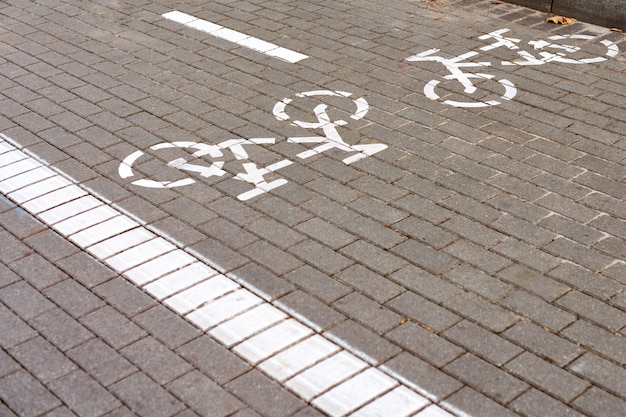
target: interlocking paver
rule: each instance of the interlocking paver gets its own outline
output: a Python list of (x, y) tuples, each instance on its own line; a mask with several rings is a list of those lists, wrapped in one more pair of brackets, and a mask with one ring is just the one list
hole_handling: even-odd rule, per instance
[[(625, 398), (616, 369), (623, 363), (624, 267), (624, 139), (623, 35), (579, 22), (565, 26), (547, 24), (543, 13), (500, 2), (452, 0), (418, 3), (365, 1), (357, 6), (334, 1), (295, 6), (280, 2), (179, 4), (176, 8), (309, 55), (297, 64), (280, 61), (161, 17), (172, 8), (168, 3), (60, 3), (53, 7), (15, 2), (0, 9), (3, 25), (0, 127), (3, 133), (191, 253), (266, 300), (276, 303), (346, 348), (385, 366), (404, 384), (438, 403), (452, 415), (619, 415)], [(287, 392), (254, 369), (228, 350), (150, 297), (156, 287), (141, 290), (11, 204), (0, 199), (0, 292), (3, 298), (0, 346), (16, 355), (38, 350), (52, 358), (49, 364), (24, 358), (24, 368), (41, 379), (65, 382), (37, 415), (99, 414), (101, 404), (109, 415), (211, 415), (207, 392), (221, 400), (223, 415), (272, 415), (277, 407), (264, 392)], [(496, 40), (478, 38), (501, 27), (533, 56), (554, 51), (551, 45), (533, 47), (529, 42), (558, 34), (591, 34), (615, 41), (621, 52), (605, 61), (582, 66), (556, 60), (536, 65), (501, 65), (521, 56), (504, 45), (491, 50), (478, 49)], [(224, 149), (226, 176), (210, 178), (167, 166), (167, 152), (147, 150), (156, 143), (184, 141), (214, 144), (233, 138), (273, 137), (272, 146), (247, 146), (248, 160), (237, 160)], [(490, 61), (480, 69), (496, 79), (469, 79), (480, 88), (473, 94), (463, 90), (439, 62), (408, 62), (406, 57), (434, 48), (446, 58), (476, 51), (466, 62)], [(333, 128), (349, 145), (383, 143), (388, 149), (347, 165), (345, 150), (327, 150), (307, 159), (297, 155), (317, 145), (291, 142), (286, 138), (327, 135)], [(236, 197), (252, 185), (232, 179), (244, 161), (266, 166), (285, 158), (294, 163), (264, 178), (285, 178), (289, 183), (245, 202)], [(485, 108), (461, 108), (443, 102), (447, 97), (499, 97), (504, 77), (518, 89), (514, 98)], [(149, 189), (130, 183), (139, 178), (160, 178), (194, 178), (195, 184), (183, 187)], [(87, 381), (83, 387), (50, 370), (63, 354), (82, 371), (70, 371)], [(119, 161), (138, 150), (151, 154), (133, 165), (135, 178), (119, 178)], [(112, 402), (80, 404), (71, 396), (91, 389), (119, 398)], [(306, 128), (289, 124), (299, 119), (314, 124), (325, 111), (331, 123), (341, 118), (346, 125)], [(278, 411), (286, 415), (323, 415), (295, 399), (299, 406)], [(352, 93), (347, 100), (336, 96), (297, 97), (297, 93), (326, 90)], [(276, 120), (271, 110), (278, 100), (288, 97), (287, 120)], [(606, 53), (606, 45), (581, 41), (581, 55)], [(356, 97), (364, 97), (370, 108), (361, 118), (351, 118)], [(23, 405), (3, 399), (0, 414), (17, 414)], [(208, 165), (214, 156), (192, 157), (189, 149), (180, 152), (193, 164)], [(162, 407), (136, 401), (137, 392), (150, 393)], [(485, 374), (510, 382), (520, 378), (531, 386), (493, 383)], [(26, 373), (10, 362), (2, 378)], [(313, 108), (326, 98), (338, 108)], [(446, 98), (427, 97), (428, 88)]]

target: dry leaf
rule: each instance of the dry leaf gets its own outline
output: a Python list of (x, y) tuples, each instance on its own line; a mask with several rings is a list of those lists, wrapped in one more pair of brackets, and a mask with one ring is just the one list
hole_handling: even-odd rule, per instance
[(611, 28), (610, 30), (614, 32), (623, 33), (624, 33), (624, 30), (623, 30), (619, 28)]
[(577, 21), (575, 20), (577, 19), (561, 16), (554, 16), (547, 19), (546, 22), (550, 23), (559, 24), (564, 24), (562, 25), (569, 24)]

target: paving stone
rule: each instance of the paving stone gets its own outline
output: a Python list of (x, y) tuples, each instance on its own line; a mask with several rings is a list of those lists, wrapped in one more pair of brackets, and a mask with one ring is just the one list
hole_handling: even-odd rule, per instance
[(336, 300), (352, 291), (350, 287), (315, 269), (309, 266), (303, 266), (285, 275), (285, 278), (292, 282), (304, 291), (313, 295), (328, 303)]
[(121, 351), (124, 356), (159, 384), (164, 385), (186, 373), (192, 369), (192, 365), (188, 363), (155, 339), (150, 337), (146, 337), (126, 347)]
[(317, 218), (313, 218), (295, 226), (297, 230), (308, 235), (324, 244), (332, 249), (338, 249), (356, 240), (356, 237), (349, 233), (335, 226), (329, 222)]
[[(440, 249), (448, 245), (458, 239), (457, 236), (444, 230), (443, 228), (434, 226), (428, 222), (413, 217), (409, 217), (391, 226), (396, 230), (413, 238), (429, 245), (436, 249)], [(445, 228), (449, 221), (442, 224)]]
[(40, 337), (36, 337), (25, 342), (10, 349), (11, 355), (23, 365), (33, 375), (41, 382), (48, 383), (73, 371), (78, 368), (52, 345)]
[(24, 281), (19, 281), (0, 290), (0, 299), (5, 305), (13, 310), (17, 315), (26, 320), (29, 320), (53, 308), (54, 304), (44, 297), (40, 292)]
[(490, 276), (484, 272), (472, 267), (468, 265), (461, 265), (448, 272), (443, 276), (449, 280), (466, 289), (466, 290), (474, 292), (492, 301), (496, 301), (505, 297), (513, 291), (513, 287), (510, 285)]
[(568, 403), (585, 391), (591, 384), (583, 379), (578, 378), (570, 373), (530, 353), (525, 352), (506, 365), (506, 369), (540, 389), (560, 399), (565, 403)]
[(369, 268), (384, 275), (394, 272), (406, 264), (403, 260), (388, 252), (381, 249), (362, 240), (359, 240), (341, 249), (341, 252)]
[(416, 355), (437, 367), (442, 367), (453, 360), (464, 352), (462, 349), (432, 332), (427, 330), (412, 322), (407, 322), (388, 333), (387, 337), (404, 348), (404, 350), (412, 353)]
[(584, 351), (575, 344), (525, 320), (520, 322), (503, 333), (503, 336), (517, 343), (526, 349), (535, 353), (540, 357), (549, 359), (559, 366), (563, 366), (569, 363)]
[(521, 290), (517, 290), (500, 302), (501, 305), (517, 313), (557, 332), (561, 330), (576, 320), (576, 316), (547, 302), (540, 298)]
[(583, 415), (559, 401), (540, 391), (533, 389), (531, 389), (509, 404), (511, 409), (520, 414), (531, 417), (556, 417), (566, 415), (574, 417), (582, 417)]
[(75, 347), (66, 352), (68, 356), (98, 382), (104, 386), (110, 385), (124, 378), (138, 370), (120, 354), (99, 339), (91, 339), (83, 344)]
[(71, 279), (67, 279), (47, 288), (43, 291), (47, 297), (69, 314), (76, 318), (81, 317), (105, 305), (103, 301), (77, 282)]
[(461, 410), (472, 415), (478, 415), (486, 417), (510, 417), (514, 416), (515, 414), (497, 403), (468, 387), (465, 387), (460, 390), (446, 399), (442, 404), (447, 407), (453, 410)]
[(618, 366), (614, 363), (600, 357), (592, 353), (587, 353), (568, 366), (568, 370), (573, 372), (593, 382), (598, 386), (603, 387), (609, 391), (623, 398), (625, 390), (624, 381), (624, 371), (623, 367)]
[(431, 247), (415, 240), (411, 239), (394, 247), (391, 251), (403, 257), (410, 262), (435, 274), (440, 274), (454, 267), (458, 262), (455, 258), (443, 252), (437, 251)]
[(0, 379), (0, 396), (7, 404), (12, 409), (20, 416), (33, 416), (40, 415), (61, 405), (61, 402), (54, 396), (39, 382), (33, 376), (22, 370)]
[(597, 323), (613, 331), (621, 330), (626, 324), (626, 313), (612, 307), (596, 299), (578, 291), (572, 291), (557, 300), (557, 304), (564, 308), (573, 312), (580, 316)]
[(45, 230), (30, 236), (24, 240), (26, 243), (47, 259), (53, 262), (75, 254), (79, 251), (76, 247), (54, 232), (50, 230)]
[(176, 352), (206, 374), (213, 380), (222, 385), (236, 378), (251, 369), (251, 366), (210, 337), (206, 335), (195, 339), (177, 349)]
[(438, 333), (450, 327), (462, 319), (460, 317), (434, 303), (411, 292), (406, 292), (389, 301), (387, 304), (389, 306), (404, 316), (409, 318), (423, 326), (430, 329)]
[(495, 273), (503, 269), (511, 263), (511, 261), (472, 243), (466, 240), (457, 240), (457, 241), (446, 247), (444, 251), (485, 271), (489, 273)]
[(183, 410), (185, 406), (162, 387), (143, 374), (136, 373), (110, 386), (111, 391), (135, 413), (142, 417), (170, 417)]
[(495, 366), (478, 358), (470, 353), (467, 353), (449, 364), (443, 369), (475, 389), (492, 398), (501, 403), (507, 403), (528, 389), (528, 385)]
[(359, 323), (371, 329), (377, 333), (382, 334), (395, 327), (401, 323), (402, 316), (381, 306), (377, 303), (365, 296), (355, 292), (353, 292), (335, 302), (334, 306)]
[(94, 380), (82, 371), (78, 370), (53, 381), (49, 385), (50, 389), (72, 409), (76, 411), (77, 414), (87, 416), (99, 416), (109, 411), (116, 409), (121, 405), (119, 401)]
[(91, 288), (109, 280), (118, 275), (110, 269), (94, 259), (94, 258), (84, 252), (80, 252), (66, 258), (60, 260), (56, 263), (62, 270), (87, 288)]
[(105, 306), (85, 316), (81, 320), (82, 323), (97, 335), (113, 347), (117, 349), (121, 348), (147, 335), (142, 329), (115, 310), (109, 306)]
[(622, 364), (626, 364), (626, 342), (621, 336), (603, 329), (583, 319), (579, 320), (560, 333), (580, 345), (588, 347), (601, 354)]
[(304, 402), (280, 386), (258, 371), (252, 370), (227, 384), (226, 387), (235, 395), (261, 414), (279, 417), (284, 416), (289, 416), (305, 406)]
[(596, 417), (611, 415), (619, 415), (626, 412), (626, 402), (610, 394), (595, 387), (593, 387), (571, 403), (572, 405), (582, 410), (586, 415)]
[(500, 332), (514, 325), (520, 319), (510, 312), (472, 293), (467, 292), (459, 294), (445, 302), (444, 305), (461, 315), (482, 325), (493, 331)]
[(578, 266), (567, 263), (563, 264), (549, 272), (549, 276), (553, 277), (573, 287), (590, 294), (602, 300), (608, 299), (620, 291), (621, 285), (612, 280), (590, 272)]
[(171, 382), (167, 388), (175, 395), (187, 404), (201, 416), (228, 416), (245, 406), (238, 399), (211, 380), (197, 371), (192, 371)]
[(200, 335), (200, 331), (180, 317), (174, 314), (163, 306), (158, 305), (134, 317), (133, 321), (142, 327), (168, 347), (174, 349), (186, 343)]
[(10, 264), (12, 269), (26, 280), (33, 286), (38, 289), (41, 289), (57, 283), (67, 278), (67, 275), (37, 253), (33, 254), (18, 260)]
[[(307, 240), (290, 248), (289, 251), (308, 264), (317, 268), (323, 272), (332, 275), (352, 265), (353, 261), (338, 253), (312, 240)], [(342, 249), (347, 251), (347, 248)]]
[(396, 355), (401, 351), (397, 346), (380, 336), (351, 320), (347, 320), (340, 323), (336, 326), (325, 332), (324, 335), (336, 343), (352, 351), (366, 361), (375, 364), (381, 363)]
[(155, 300), (146, 294), (130, 282), (122, 278), (116, 278), (97, 286), (92, 290), (99, 296), (118, 311), (128, 316), (133, 316), (151, 307), (155, 304)]
[(299, 290), (296, 290), (277, 300), (277, 305), (290, 314), (290, 316), (297, 318), (313, 329), (320, 332), (327, 330), (345, 319), (346, 317), (317, 299)]

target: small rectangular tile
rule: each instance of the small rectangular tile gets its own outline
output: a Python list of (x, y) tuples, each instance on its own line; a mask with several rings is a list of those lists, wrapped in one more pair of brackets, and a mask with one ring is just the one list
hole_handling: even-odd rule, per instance
[(19, 189), (38, 182), (56, 175), (55, 173), (46, 167), (40, 167), (12, 177), (5, 180), (0, 181), (0, 191), (6, 194)]
[(142, 228), (137, 228), (105, 240), (87, 248), (88, 252), (100, 259), (104, 259), (135, 246), (139, 244), (154, 238), (154, 234)]
[(191, 313), (186, 317), (202, 329), (206, 330), (247, 310), (261, 303), (263, 300), (244, 289), (240, 289), (225, 296)]
[(286, 61), (291, 63), (295, 63), (307, 58), (309, 56), (284, 48), (280, 47), (273, 50), (266, 52), (267, 55), (275, 57)]
[(135, 228), (139, 228), (139, 224), (124, 215), (119, 215), (74, 234), (69, 237), (74, 243), (83, 248), (93, 245), (104, 240), (123, 233)]
[(59, 176), (53, 176), (17, 190), (9, 194), (9, 197), (18, 202), (26, 202), (67, 186), (71, 185), (71, 182), (64, 178)]
[(334, 416), (343, 416), (361, 406), (373, 400), (380, 395), (398, 385), (398, 382), (394, 380), (375, 368), (369, 368), (351, 378), (314, 400), (313, 404), (328, 413)]
[(36, 215), (39, 213), (84, 196), (88, 194), (86, 192), (77, 186), (72, 185), (52, 192), (22, 204), (22, 207), (28, 211)]
[(85, 196), (62, 205), (43, 212), (39, 214), (39, 218), (50, 225), (53, 225), (58, 222), (89, 210), (103, 204), (101, 201), (91, 196)]
[(166, 253), (167, 253), (175, 249), (176, 247), (162, 238), (158, 237), (143, 243), (135, 247), (126, 250), (105, 260), (106, 263), (118, 271), (125, 271)]
[(286, 382), (286, 386), (290, 388), (306, 401), (310, 400), (337, 384), (368, 367), (366, 363), (353, 355), (345, 351), (340, 351), (339, 353), (319, 363), (290, 379)]
[(250, 363), (255, 364), (283, 350), (287, 347), (312, 334), (312, 330), (293, 319), (289, 319), (275, 325), (243, 342), (235, 347), (234, 351), (247, 359)]
[(204, 281), (185, 290), (165, 300), (165, 304), (181, 314), (185, 314), (202, 305), (237, 289), (241, 287), (237, 284), (222, 275), (220, 275)]
[(320, 361), (336, 353), (341, 349), (338, 346), (317, 334), (305, 339), (261, 363), (258, 367), (279, 381), (285, 380), (289, 378)]
[(437, 405), (431, 405), (412, 417), (454, 417), (456, 416), (448, 412)]
[(18, 150), (11, 150), (2, 154), (2, 158), (0, 161), (0, 167), (2, 167), (13, 164), (13, 163), (27, 159), (27, 155), (22, 152)]
[(201, 263), (197, 262), (193, 264), (171, 273), (145, 286), (144, 289), (158, 300), (168, 297), (209, 278), (217, 274), (216, 271)]
[(131, 281), (140, 286), (141, 286), (162, 276), (170, 272), (178, 269), (189, 264), (193, 263), (196, 259), (179, 249), (163, 255), (157, 258), (140, 265), (126, 272), (125, 274)]
[[(9, 163), (4, 162), (4, 166), (0, 167), (0, 178), (10, 178), (41, 167), (42, 165), (32, 159), (28, 158), (29, 159), (20, 159), (16, 161), (12, 161)], [(3, 161), (4, 157), (8, 154), (3, 154)]]
[(225, 345), (229, 347), (242, 341), (264, 329), (275, 324), (280, 321), (285, 319), (287, 315), (270, 304), (264, 303), (256, 307), (221, 324), (210, 331), (209, 333)]
[(61, 234), (65, 236), (69, 236), (82, 230), (93, 226), (119, 215), (118, 211), (106, 205), (101, 205), (92, 209), (64, 220), (54, 225), (54, 229)]
[(217, 37), (231, 42), (236, 43), (245, 39), (250, 37), (249, 36), (240, 32), (224, 27), (214, 31), (210, 34)]

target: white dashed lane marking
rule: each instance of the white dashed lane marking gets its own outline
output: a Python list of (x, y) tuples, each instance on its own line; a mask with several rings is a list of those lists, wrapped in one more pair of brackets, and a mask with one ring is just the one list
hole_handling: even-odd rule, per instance
[(0, 134), (0, 192), (87, 252), (94, 256), (227, 346), (250, 363), (255, 365), (303, 399), (331, 416), (389, 416), (449, 417), (454, 415), (427, 399), (428, 393), (360, 359), (364, 355), (348, 347), (343, 348), (265, 300), (262, 293), (244, 287), (233, 279), (215, 270), (106, 202), (15, 146), (7, 136)]
[(291, 63), (295, 63), (307, 58), (309, 56), (279, 46), (245, 34), (205, 20), (199, 19), (191, 15), (178, 11), (173, 11), (161, 15), (166, 19), (182, 24), (186, 26), (209, 34), (213, 36), (259, 52)]

